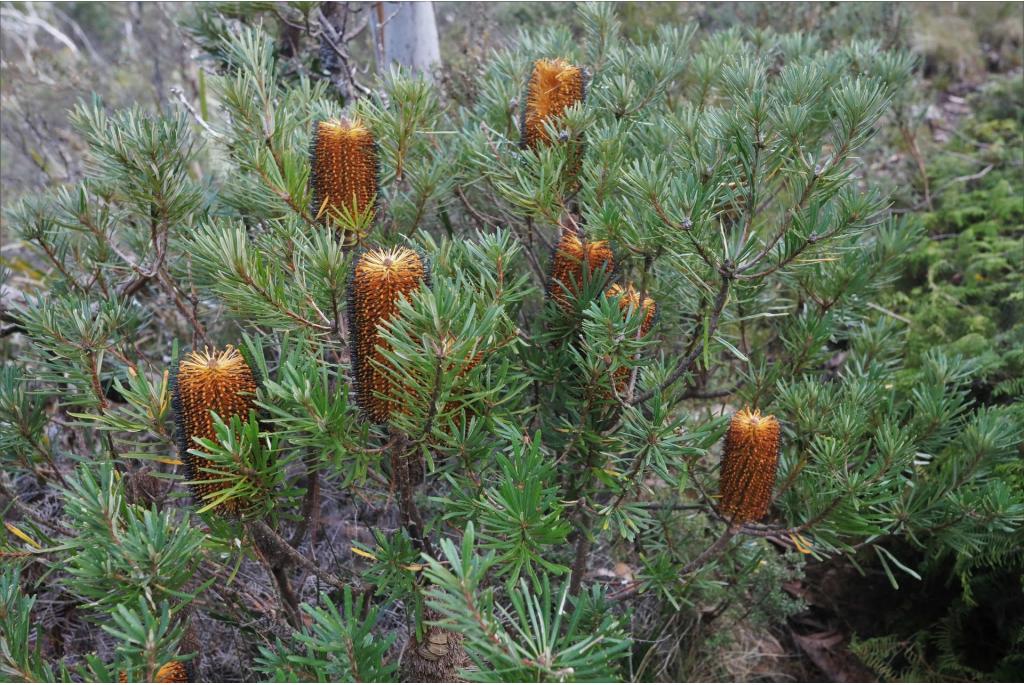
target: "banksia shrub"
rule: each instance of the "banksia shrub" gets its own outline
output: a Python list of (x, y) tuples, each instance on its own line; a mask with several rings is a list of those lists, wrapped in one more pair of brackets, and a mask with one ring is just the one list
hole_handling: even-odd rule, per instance
[(586, 77), (582, 68), (560, 59), (540, 59), (535, 62), (531, 76), (528, 82), (521, 124), (521, 148), (534, 149), (538, 144), (550, 141), (545, 128), (546, 123), (559, 117), (569, 107), (584, 100), (586, 88)]
[(734, 415), (725, 439), (720, 481), (720, 513), (735, 524), (757, 521), (766, 515), (771, 502), (776, 475), (779, 446), (780, 426), (774, 416), (762, 416), (759, 410), (743, 409)]
[(597, 270), (603, 271), (605, 275), (613, 274), (615, 267), (615, 259), (609, 241), (589, 241), (582, 232), (570, 227), (563, 227), (558, 242), (553, 251), (547, 289), (548, 298), (554, 301), (565, 313), (571, 313), (573, 309), (570, 293), (574, 296), (579, 296), (584, 282), (584, 274), (593, 279)]
[[(180, 361), (173, 384), (173, 407), (175, 416), (178, 453), (185, 465), (194, 496), (201, 503), (212, 495), (225, 487), (220, 475), (211, 471), (212, 462), (189, 452), (195, 446), (194, 437), (216, 440), (212, 411), (227, 422), (233, 415), (245, 419), (251, 410), (255, 410), (256, 377), (246, 361), (237, 349), (228, 344), (223, 351), (206, 348), (201, 352), (193, 351)], [(238, 512), (238, 504), (230, 500), (218, 506), (217, 511), (223, 514), (233, 514)]]
[(379, 182), (377, 150), (373, 134), (361, 121), (342, 118), (316, 122), (310, 148), (310, 185), (313, 191), (312, 210), (316, 216), (330, 222), (341, 222), (348, 225), (360, 224), (365, 216), (371, 221), (375, 213)]
[(399, 299), (409, 296), (425, 282), (429, 287), (429, 268), (424, 258), (415, 250), (405, 247), (367, 249), (357, 256), (350, 280), (348, 296), (349, 318), (352, 340), (352, 363), (358, 403), (370, 420), (376, 423), (385, 423), (401, 400), (392, 396), (390, 382), (386, 373), (374, 365), (374, 361), (385, 363), (384, 356), (377, 350), (378, 346), (388, 346), (380, 337), (379, 326), (388, 322), (397, 313)]
[[(975, 344), (924, 350), (907, 294), (887, 291), (890, 284), (914, 285), (900, 263), (924, 245), (925, 227), (898, 208), (915, 191), (877, 143), (894, 140), (888, 106), (913, 63), (867, 39), (849, 45), (784, 29), (711, 33), (667, 19), (652, 32), (622, 25), (616, 3), (579, 3), (579, 21), (561, 22), (466, 69), (427, 75), (389, 68), (364, 87), (364, 49), (336, 69), (307, 52), (317, 41), (336, 56), (345, 54), (344, 6), (324, 5), (311, 37), (298, 30), (303, 12), (195, 3), (186, 26), (202, 40), (211, 107), (113, 110), (97, 99), (74, 109), (75, 145), (36, 141), (45, 170), (25, 182), (85, 178), (14, 202), (1, 221), (16, 237), (0, 262), (0, 513), (0, 674), (43, 683), (113, 653), (133, 680), (187, 654), (203, 654), (210, 679), (339, 682), (395, 680), (404, 661), (409, 679), (604, 682), (723, 675), (715, 626), (761, 631), (804, 606), (780, 590), (813, 561), (775, 552), (781, 538), (824, 559), (871, 546), (894, 580), (933, 551), (959, 564), (1012, 558), (1020, 544), (1024, 489), (1001, 481), (1020, 464), (1021, 413), (1000, 390), (971, 385), (986, 365), (960, 354)], [(177, 413), (179, 449), (203, 510), (218, 508), (206, 527), (188, 508), (167, 506), (168, 413)], [(244, 338), (247, 363), (229, 348), (183, 355), (171, 387), (165, 355), (183, 340), (232, 340)], [(64, 645), (39, 630), (56, 607), (76, 621)], [(718, 473), (721, 402), (740, 408), (752, 404), (735, 419)], [(752, 408), (770, 409), (800, 438), (776, 458), (779, 425)], [(365, 118), (311, 123), (342, 100)], [(208, 641), (200, 650), (183, 643), (188, 610)], [(691, 648), (682, 660), (657, 646), (675, 644), (683, 631)], [(978, 266), (1008, 289), (1001, 263)], [(778, 526), (724, 525), (766, 515)], [(701, 607), (716, 607), (717, 621), (701, 620)], [(466, 654), (481, 672), (457, 671)], [(423, 488), (424, 463), (437, 475)]]
[[(619, 298), (619, 305), (624, 314), (632, 310), (641, 309), (640, 294), (632, 284), (628, 284), (625, 288), (618, 284), (614, 284), (605, 292), (608, 299)], [(648, 335), (657, 319), (658, 309), (656, 302), (651, 298), (644, 295), (642, 307), (643, 315), (640, 327), (640, 337)], [(630, 369), (625, 366), (616, 370), (614, 375), (616, 391), (620, 393), (624, 392), (630, 375)]]

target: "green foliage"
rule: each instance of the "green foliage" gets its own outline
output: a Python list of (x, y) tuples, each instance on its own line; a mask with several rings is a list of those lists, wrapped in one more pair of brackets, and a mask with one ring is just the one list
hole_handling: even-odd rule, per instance
[(461, 633), (470, 646), (470, 654), (478, 668), (461, 673), (468, 679), (483, 682), (553, 682), (609, 680), (616, 676), (615, 659), (628, 649), (630, 642), (623, 632), (620, 619), (608, 612), (601, 595), (578, 599), (573, 607), (565, 585), (559, 591), (552, 588), (546, 576), (535, 593), (524, 579), (508, 593), (509, 609), (495, 602), (494, 589), (486, 586), (483, 579), (497, 559), (492, 551), (481, 557), (474, 552), (474, 528), (471, 522), (465, 530), (460, 551), (450, 539), (441, 541), (446, 564), (431, 559), (427, 575), (435, 583), (428, 596), (428, 604), (443, 616), (435, 624)]
[(342, 610), (325, 594), (320, 597), (322, 607), (303, 605), (302, 609), (311, 619), (310, 629), (293, 634), (293, 647), (289, 650), (279, 639), (274, 650), (261, 647), (261, 655), (257, 660), (257, 669), (275, 682), (388, 682), (394, 680), (395, 664), (384, 661), (384, 656), (394, 641), (394, 636), (382, 639), (372, 632), (376, 624), (378, 609), (372, 608), (364, 615), (363, 597), (354, 599), (350, 590), (345, 589)]
[(438, 498), (438, 503), (445, 512), (443, 520), (451, 521), (460, 527), (476, 522), (480, 529), (481, 548), (495, 551), (493, 565), (511, 590), (524, 572), (534, 583), (539, 581), (537, 570), (557, 575), (569, 572), (567, 567), (547, 560), (543, 552), (552, 545), (563, 544), (571, 526), (563, 518), (565, 507), (558, 501), (555, 483), (555, 470), (542, 453), (539, 433), (532, 438), (513, 433), (507, 435), (512, 445), (509, 454), (494, 454), (497, 481), (495, 485), (481, 490), (474, 488), (471, 481), (448, 476), (453, 486), (453, 498)]
[(31, 613), (36, 598), (23, 593), (20, 584), (20, 569), (14, 564), (6, 565), (0, 577), (0, 671), (6, 680), (28, 682), (40, 680), (55, 681), (54, 672), (40, 651), (39, 643), (30, 639), (33, 626)]
[(140, 597), (136, 605), (119, 604), (111, 614), (111, 625), (104, 625), (103, 629), (120, 641), (117, 651), (118, 659), (129, 682), (153, 682), (160, 667), (173, 659), (182, 659), (176, 652), (184, 629), (182, 625), (172, 622), (172, 613), (166, 600), (160, 603), (155, 611), (151, 609), (145, 599)]
[[(915, 406), (943, 419), (931, 424), (927, 418), (911, 423), (932, 434), (926, 454), (937, 470), (892, 512), (904, 518), (909, 539), (920, 546), (921, 569), (927, 578), (941, 578), (958, 595), (926, 625), (909, 621), (893, 623), (853, 644), (854, 651), (883, 678), (895, 681), (1001, 679), (1019, 678), (1022, 666), (1018, 655), (1022, 630), (1018, 607), (1006, 598), (1018, 595), (1023, 561), (1020, 494), (1024, 489), (1020, 466), (1021, 420), (1024, 415), (1021, 350), (1024, 337), (1021, 306), (1024, 215), (1019, 196), (1022, 189), (1019, 162), (1024, 125), (1019, 78), (996, 79), (970, 101), (975, 110), (952, 141), (930, 163), (935, 209), (922, 215), (929, 238), (914, 248), (888, 304), (910, 316), (907, 357), (902, 382), (914, 392)], [(976, 646), (979, 621), (984, 621), (984, 647)], [(938, 392), (936, 382), (957, 390), (953, 396)], [(978, 618), (990, 612), (997, 618)]]
[(66, 512), (77, 535), (65, 543), (69, 554), (67, 560), (67, 586), (77, 593), (88, 607), (112, 612), (119, 606), (134, 605), (136, 598), (145, 598), (152, 608), (164, 601), (187, 602), (195, 595), (184, 590), (194, 574), (198, 561), (197, 555), (204, 541), (204, 533), (189, 526), (181, 526), (171, 511), (160, 512), (125, 502), (121, 476), (108, 461), (96, 469), (80, 466), (65, 495)]

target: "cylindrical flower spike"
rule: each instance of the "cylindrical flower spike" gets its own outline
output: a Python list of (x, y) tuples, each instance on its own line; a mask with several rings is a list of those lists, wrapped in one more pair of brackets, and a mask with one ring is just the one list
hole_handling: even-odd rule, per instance
[[(631, 283), (624, 288), (618, 284), (614, 284), (606, 291), (606, 295), (609, 299), (618, 297), (620, 309), (625, 313), (641, 308), (640, 294)], [(644, 295), (642, 308), (643, 316), (640, 327), (640, 336), (647, 336), (657, 319), (658, 307), (653, 299)], [(614, 376), (616, 391), (620, 393), (624, 392), (630, 375), (630, 370), (626, 367), (621, 367), (615, 371)]]
[(389, 322), (397, 314), (399, 299), (408, 297), (424, 283), (430, 284), (429, 268), (424, 258), (415, 250), (405, 247), (368, 249), (357, 256), (350, 279), (348, 297), (349, 319), (353, 339), (352, 361), (358, 403), (370, 420), (376, 423), (386, 423), (399, 404), (399, 400), (393, 396), (387, 374), (373, 364), (373, 359), (385, 364), (384, 356), (377, 350), (378, 346), (388, 347), (379, 334), (378, 326)]
[[(220, 476), (205, 470), (213, 466), (209, 460), (190, 454), (189, 450), (196, 447), (193, 438), (197, 437), (215, 440), (216, 436), (211, 410), (226, 422), (236, 415), (246, 420), (250, 410), (256, 410), (255, 399), (258, 384), (255, 375), (242, 355), (229, 344), (223, 351), (205, 349), (201, 352), (193, 351), (180, 361), (173, 383), (173, 400), (179, 457), (184, 462), (195, 498), (200, 502), (227, 486), (219, 480)], [(218, 514), (235, 514), (238, 510), (238, 504), (230, 500), (217, 507)]]
[(601, 270), (610, 276), (615, 270), (615, 258), (608, 241), (588, 241), (582, 232), (570, 227), (563, 226), (558, 242), (554, 249), (547, 288), (547, 297), (552, 300), (565, 312), (571, 313), (573, 309), (570, 293), (576, 297), (580, 293), (583, 283), (585, 265), (587, 274), (592, 278), (602, 275), (594, 273)]
[[(606, 292), (608, 299), (619, 297), (619, 305), (622, 312), (627, 312), (631, 309), (640, 309), (640, 294), (632, 284), (628, 284), (625, 288), (616, 283), (611, 285)], [(658, 313), (658, 308), (656, 302), (645, 294), (643, 301), (643, 307), (644, 317), (641, 323), (641, 336), (646, 336), (652, 328)]]
[(734, 415), (725, 438), (720, 477), (720, 513), (734, 525), (757, 521), (766, 515), (771, 503), (776, 476), (780, 438), (780, 425), (773, 415), (762, 416), (759, 410), (746, 408)]
[[(187, 665), (179, 661), (170, 661), (159, 668), (154, 678), (154, 682), (159, 683), (187, 683), (192, 682), (189, 669)], [(119, 682), (124, 683), (128, 682), (126, 672), (119, 672)]]
[(372, 133), (361, 121), (342, 118), (316, 122), (310, 147), (310, 184), (313, 194), (311, 213), (330, 224), (342, 222), (349, 226), (363, 223), (367, 214), (371, 223), (376, 210), (379, 181), (378, 154)]
[(521, 119), (521, 147), (533, 149), (539, 144), (549, 142), (549, 137), (545, 128), (545, 123), (557, 119), (569, 107), (584, 100), (586, 88), (586, 77), (582, 68), (560, 59), (540, 59), (535, 62), (532, 73), (527, 85), (527, 91)]

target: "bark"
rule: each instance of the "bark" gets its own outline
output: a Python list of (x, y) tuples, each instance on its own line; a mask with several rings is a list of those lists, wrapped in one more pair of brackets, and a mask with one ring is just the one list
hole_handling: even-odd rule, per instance
[(373, 8), (373, 21), (374, 37), (379, 57), (378, 66), (382, 71), (394, 62), (432, 79), (432, 71), (441, 65), (438, 35), (433, 2), (376, 2)]

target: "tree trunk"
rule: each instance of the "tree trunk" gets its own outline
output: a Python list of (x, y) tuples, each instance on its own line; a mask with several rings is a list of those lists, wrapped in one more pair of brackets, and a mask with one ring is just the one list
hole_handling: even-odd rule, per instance
[(375, 2), (373, 9), (373, 28), (378, 57), (378, 65), (381, 70), (395, 62), (427, 77), (432, 80), (432, 69), (441, 65), (438, 36), (432, 2)]

